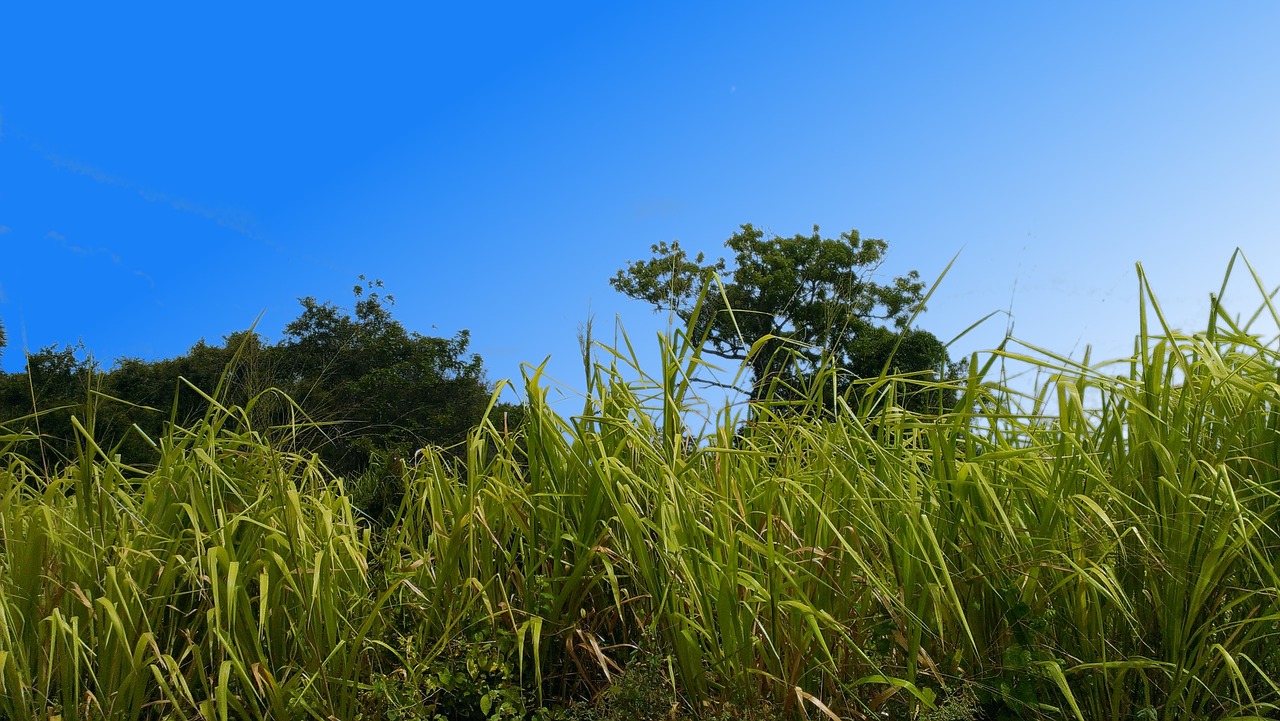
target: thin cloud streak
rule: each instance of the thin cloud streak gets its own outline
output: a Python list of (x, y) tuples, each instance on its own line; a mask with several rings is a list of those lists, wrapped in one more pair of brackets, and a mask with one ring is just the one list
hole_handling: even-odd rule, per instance
[(180, 212), (196, 215), (212, 221), (218, 225), (257, 241), (276, 247), (275, 243), (263, 237), (252, 218), (246, 214), (211, 208), (185, 198), (172, 196), (138, 184), (130, 180), (109, 174), (102, 170), (76, 160), (45, 152), (44, 157), (57, 168), (87, 177), (102, 184), (135, 192), (139, 197), (148, 202), (162, 204)]
[[(104, 256), (117, 266), (123, 266), (121, 256), (109, 248), (103, 247), (92, 248), (71, 243), (64, 235), (56, 231), (50, 230), (45, 237), (57, 243), (71, 253), (87, 257)], [(154, 287), (154, 282), (142, 271), (134, 269), (130, 273), (146, 278)]]
[[(355, 274), (351, 268), (344, 267), (324, 257), (290, 248), (266, 236), (251, 214), (241, 211), (212, 208), (184, 197), (170, 195), (119, 176), (111, 174), (100, 168), (46, 150), (42, 144), (10, 128), (9, 136), (19, 139), (27, 148), (41, 157), (55, 168), (88, 178), (98, 183), (134, 193), (148, 203), (164, 205), (179, 212), (198, 216), (263, 245), (294, 260), (314, 264), (332, 271)], [(0, 114), (0, 124), (4, 120)]]

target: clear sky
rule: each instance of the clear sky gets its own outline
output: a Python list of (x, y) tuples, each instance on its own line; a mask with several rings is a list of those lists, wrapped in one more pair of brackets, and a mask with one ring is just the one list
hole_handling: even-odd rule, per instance
[[(408, 328), (430, 335), (468, 329), (492, 379), (517, 376), (520, 363), (552, 356), (555, 375), (577, 382), (577, 329), (591, 314), (605, 337), (617, 316), (637, 338), (650, 338), (665, 320), (611, 291), (606, 279), (661, 239), (714, 254), (739, 224), (749, 222), (787, 236), (819, 224), (832, 236), (852, 228), (890, 242), (887, 276), (915, 268), (929, 279), (960, 254), (920, 324), (946, 340), (991, 311), (1012, 309), (1015, 335), (1064, 353), (1124, 354), (1136, 330), (1136, 262), (1142, 261), (1174, 323), (1199, 327), (1234, 247), (1242, 247), (1267, 284), (1280, 279), (1280, 3), (1246, 2), (919, 3), (406, 3), (395, 6), (251, 3), (4, 4), (0, 12), (0, 314), (10, 336), (2, 368), (21, 370), (23, 349), (81, 340), (106, 365), (119, 356), (169, 357), (253, 323), (273, 341), (307, 294), (347, 305), (358, 274), (384, 279)], [(1003, 317), (956, 344), (960, 353), (996, 343), (1007, 328)], [(1253, 311), (1256, 296), (1241, 294), (1240, 312)]]

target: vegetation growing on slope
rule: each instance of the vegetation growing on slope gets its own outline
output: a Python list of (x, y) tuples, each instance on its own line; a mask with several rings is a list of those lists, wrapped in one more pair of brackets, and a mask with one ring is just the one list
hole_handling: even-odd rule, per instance
[[(77, 346), (45, 348), (28, 356), (27, 373), (0, 374), (0, 421), (12, 430), (27, 430), (41, 438), (37, 454), (47, 469), (76, 456), (76, 436), (71, 417), (95, 416), (95, 441), (134, 465), (156, 463), (154, 444), (170, 423), (186, 427), (203, 417), (210, 405), (201, 391), (214, 394), (223, 405), (244, 407), (255, 398), (253, 423), (260, 428), (309, 420), (298, 442), (317, 453), (332, 471), (352, 477), (431, 443), (447, 447), (461, 444), (484, 412), (491, 392), (479, 356), (468, 352), (469, 337), (465, 330), (451, 338), (428, 337), (409, 331), (391, 315), (392, 297), (381, 292), (381, 282), (360, 280), (352, 311), (304, 297), (301, 314), (286, 326), (283, 339), (272, 345), (252, 330), (231, 334), (219, 345), (200, 340), (179, 358), (152, 361), (126, 357), (104, 372)], [(299, 402), (296, 407), (265, 391), (276, 388)]]
[[(704, 431), (688, 426), (704, 338), (679, 330), (666, 338), (654, 375), (626, 350), (599, 349), (580, 413), (553, 413), (539, 368), (526, 375), (527, 422), (510, 433), (490, 413), (470, 435), (462, 458), (428, 447), (403, 468), (405, 492), (392, 522), (376, 531), (360, 522), (340, 481), (314, 456), (293, 452), (293, 426), (254, 429), (257, 395), (240, 408), (211, 403), (202, 420), (158, 437), (155, 467), (133, 468), (93, 442), (93, 417), (79, 420), (75, 461), (52, 475), (13, 449), (20, 436), (8, 434), (0, 484), (0, 717), (509, 719), (808, 718), (1222, 719), (1276, 716), (1280, 675), (1277, 493), (1280, 481), (1280, 356), (1216, 306), (1207, 331), (1185, 335), (1165, 327), (1150, 297), (1133, 359), (1101, 368), (1004, 349), (973, 361), (951, 410), (927, 415), (900, 405), (920, 377), (870, 377), (829, 403), (821, 374), (759, 404), (748, 426), (724, 408)], [(1000, 358), (1037, 363), (1056, 374), (1027, 399), (992, 375)], [(820, 409), (796, 414), (791, 405), (808, 397)]]

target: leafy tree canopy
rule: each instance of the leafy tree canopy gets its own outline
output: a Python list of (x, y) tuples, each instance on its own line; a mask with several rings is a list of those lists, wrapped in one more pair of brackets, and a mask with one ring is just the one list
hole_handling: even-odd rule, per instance
[[(720, 283), (709, 288), (694, 331), (706, 339), (704, 351), (726, 359), (749, 362), (753, 373), (752, 398), (763, 397), (769, 382), (788, 372), (809, 373), (821, 363), (831, 363), (856, 378), (877, 377), (885, 367), (903, 372), (930, 370), (947, 372), (948, 360), (945, 346), (929, 332), (908, 327), (913, 315), (923, 309), (925, 287), (916, 270), (881, 283), (878, 277), (889, 246), (884, 240), (863, 237), (854, 229), (835, 238), (824, 238), (815, 224), (812, 234), (780, 238), (746, 223), (724, 243), (733, 259), (708, 261), (702, 252), (692, 257), (678, 242), (654, 244), (651, 259), (630, 262), (610, 280), (614, 288), (630, 297), (648, 302), (658, 311), (670, 311), (686, 323), (694, 321), (694, 306), (716, 276)], [(791, 349), (785, 364), (779, 362), (780, 350)]]
[[(147, 463), (155, 457), (152, 439), (158, 438), (167, 422), (188, 425), (208, 412), (210, 395), (223, 405), (250, 409), (255, 429), (309, 418), (293, 437), (302, 446), (315, 451), (337, 472), (350, 476), (362, 474), (372, 465), (407, 458), (426, 445), (456, 446), (482, 417), (491, 393), (478, 355), (468, 352), (469, 336), (465, 330), (450, 338), (429, 337), (408, 331), (392, 316), (393, 296), (383, 294), (381, 282), (362, 280), (354, 289), (354, 311), (309, 297), (301, 299), (302, 313), (285, 327), (283, 340), (273, 345), (251, 330), (229, 334), (219, 344), (199, 340), (185, 355), (163, 360), (119, 359), (111, 370), (102, 372), (80, 346), (46, 348), (30, 356), (26, 372), (0, 376), (0, 429), (39, 434), (39, 454), (50, 463), (74, 457), (77, 440), (70, 418), (93, 419), (92, 430), (99, 445), (132, 463)], [(283, 391), (299, 405), (295, 408), (272, 389)]]
[(381, 294), (382, 282), (362, 279), (353, 289), (356, 300), (353, 315), (330, 303), (319, 303), (312, 297), (302, 299), (303, 314), (285, 327), (286, 338), (275, 349), (290, 394), (314, 417), (334, 422), (321, 452), (336, 469), (350, 471), (362, 468), (374, 452), (408, 457), (426, 444), (450, 445), (462, 442), (486, 408), (490, 393), (479, 356), (468, 352), (469, 334), (465, 329), (451, 338), (428, 337), (409, 331), (391, 316), (394, 296)]

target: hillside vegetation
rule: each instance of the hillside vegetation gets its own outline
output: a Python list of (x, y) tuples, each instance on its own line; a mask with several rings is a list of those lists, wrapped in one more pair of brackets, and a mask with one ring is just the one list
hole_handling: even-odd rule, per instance
[[(211, 396), (204, 416), (153, 438), (155, 464), (130, 465), (96, 442), (94, 413), (75, 418), (76, 452), (52, 471), (31, 456), (29, 434), (8, 433), (0, 466), (0, 718), (185, 719), (800, 719), (1211, 719), (1276, 717), (1280, 674), (1280, 525), (1280, 356), (1217, 306), (1206, 331), (1189, 335), (1169, 330), (1148, 294), (1132, 359), (1101, 367), (1007, 347), (971, 359), (962, 377), (888, 376), (846, 383), (832, 370), (758, 399), (745, 414), (722, 408), (704, 429), (692, 423), (703, 339), (673, 330), (653, 365), (622, 349), (595, 348), (580, 409), (552, 408), (540, 369), (526, 371), (524, 422), (516, 427), (491, 410), (458, 452), (426, 447), (396, 469), (404, 492), (390, 520), (373, 523), (354, 506), (348, 484), (305, 448), (305, 422), (256, 424), (255, 403), (290, 404), (274, 390), (233, 405)], [(997, 373), (1005, 361), (1038, 364), (1047, 379), (1031, 396), (1019, 395)], [(905, 409), (898, 400), (940, 383), (958, 400), (935, 411)]]

